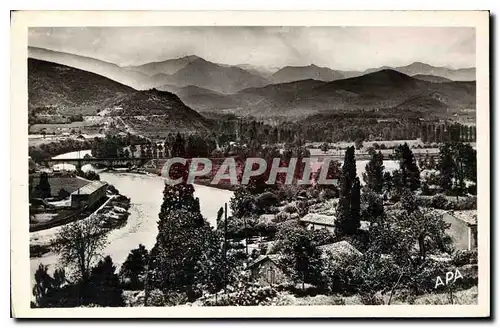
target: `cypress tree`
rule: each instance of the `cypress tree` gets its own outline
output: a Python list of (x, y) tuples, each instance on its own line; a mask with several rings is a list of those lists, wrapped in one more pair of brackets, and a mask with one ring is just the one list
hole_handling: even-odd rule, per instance
[(352, 234), (356, 233), (360, 226), (360, 212), (361, 206), (360, 195), (361, 197), (360, 188), (360, 182), (358, 177), (356, 177), (353, 184), (351, 191), (351, 206), (350, 211), (351, 215), (347, 225), (343, 228), (346, 233)]
[[(149, 290), (154, 288), (185, 293), (189, 300), (194, 300), (201, 291), (197, 288), (202, 288), (212, 291), (220, 290), (227, 267), (223, 262), (221, 242), (215, 231), (203, 217), (200, 211), (199, 200), (194, 197), (194, 187), (186, 182), (174, 185), (165, 184), (164, 195), (164, 200), (160, 210), (156, 243), (150, 254), (148, 276), (146, 284), (146, 300)], [(174, 156), (182, 155), (181, 140), (178, 134), (173, 150)], [(172, 180), (187, 174), (186, 167), (181, 166), (173, 170), (176, 176), (171, 176)]]
[(40, 195), (38, 195), (42, 198), (49, 198), (51, 195), (51, 188), (50, 184), (48, 180), (48, 175), (46, 172), (42, 172), (40, 176), (39, 183), (37, 187), (37, 189)]
[(415, 160), (413, 153), (407, 143), (406, 143), (396, 148), (396, 153), (398, 156), (400, 161), (401, 181), (403, 187), (408, 187), (411, 191), (417, 190), (420, 186), (420, 171)]
[[(336, 231), (341, 234), (348, 234), (355, 233), (356, 224), (352, 222), (352, 205), (351, 207), (352, 200), (351, 193), (356, 176), (355, 150), (353, 145), (346, 150), (346, 151), (340, 179), (340, 195), (339, 202), (337, 206), (337, 216)], [(359, 213), (358, 215), (358, 221), (359, 219)]]
[(372, 152), (372, 156), (365, 169), (367, 171), (363, 174), (363, 178), (368, 188), (378, 193), (382, 192), (383, 184), (384, 171), (383, 158), (383, 154), (379, 151), (378, 153)]
[(450, 144), (443, 144), (440, 148), (438, 168), (440, 172), (440, 187), (445, 191), (450, 191), (452, 187), (452, 183), (454, 162), (451, 148)]

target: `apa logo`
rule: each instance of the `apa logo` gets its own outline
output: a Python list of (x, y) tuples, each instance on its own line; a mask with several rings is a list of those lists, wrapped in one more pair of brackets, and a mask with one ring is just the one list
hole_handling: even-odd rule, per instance
[(458, 269), (456, 269), (455, 272), (451, 271), (450, 271), (446, 273), (445, 284), (439, 275), (436, 279), (435, 290), (438, 286), (442, 285), (443, 286), (450, 284), (448, 283), (453, 283), (458, 279), (463, 278), (463, 277)]

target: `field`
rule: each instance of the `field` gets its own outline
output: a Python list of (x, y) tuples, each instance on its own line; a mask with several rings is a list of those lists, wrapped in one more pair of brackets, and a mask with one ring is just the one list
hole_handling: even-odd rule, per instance
[[(478, 304), (478, 287), (475, 286), (469, 289), (457, 291), (453, 293), (453, 303), (451, 303), (451, 296), (447, 293), (432, 293), (420, 295), (412, 298), (411, 299), (398, 292), (395, 293), (391, 301), (391, 305), (415, 304), (416, 305), (445, 305), (449, 304), (462, 305)], [(283, 293), (278, 296), (277, 305), (350, 305), (367, 305), (363, 298), (359, 295), (347, 296), (331, 296), (321, 295), (301, 297), (295, 297), (293, 294)], [(378, 294), (374, 299), (380, 304), (388, 304), (390, 293), (386, 293), (382, 295)]]

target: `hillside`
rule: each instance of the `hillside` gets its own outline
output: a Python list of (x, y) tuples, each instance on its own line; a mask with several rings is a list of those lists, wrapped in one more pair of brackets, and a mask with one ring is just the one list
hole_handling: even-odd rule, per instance
[(136, 89), (145, 89), (151, 87), (152, 85), (148, 76), (134, 71), (130, 71), (111, 63), (92, 58), (77, 55), (34, 47), (28, 47), (28, 57), (31, 58), (68, 66), (89, 72), (95, 73), (112, 80)]
[[(391, 109), (401, 105), (405, 110), (424, 111), (441, 111), (445, 108), (458, 109), (475, 108), (475, 82), (460, 82), (434, 83), (417, 79), (393, 70), (386, 69), (361, 76), (329, 82), (310, 80), (298, 81), (281, 84), (275, 84), (260, 88), (251, 88), (243, 90), (233, 95), (226, 95), (223, 99), (227, 102), (228, 98), (234, 103), (233, 112), (238, 115), (264, 117), (280, 116), (295, 117), (305, 116), (320, 112)], [(206, 111), (210, 108), (215, 111), (224, 108), (222, 100), (213, 98), (213, 103), (208, 99), (204, 106)], [(420, 103), (413, 99), (421, 99)]]
[(248, 64), (240, 64), (236, 65), (233, 66), (235, 66), (243, 69), (255, 75), (259, 75), (267, 79), (269, 79), (278, 69), (272, 69), (260, 66)]
[(308, 66), (287, 66), (281, 69), (272, 75), (272, 81), (275, 83), (283, 83), (311, 79), (328, 82), (344, 78), (344, 75), (337, 71), (332, 70), (326, 67), (319, 67), (313, 64)]
[(96, 74), (66, 66), (34, 59), (28, 59), (28, 97), (29, 109), (32, 110), (37, 107), (48, 106), (55, 108), (57, 114), (68, 115), (95, 115), (99, 111), (107, 109), (106, 116), (112, 118), (121, 117), (120, 123), (130, 130), (147, 135), (178, 131), (209, 130), (209, 125), (206, 119), (198, 113), (185, 105), (177, 96), (169, 92), (155, 90), (139, 91)]
[(169, 92), (153, 89), (146, 91), (140, 91), (130, 94), (115, 104), (115, 109), (108, 115), (113, 116), (119, 116), (130, 129), (146, 135), (156, 135), (165, 136), (170, 132), (176, 132), (209, 131), (210, 129), (208, 120), (198, 113), (185, 105), (176, 95)]
[(172, 85), (165, 85), (158, 87), (159, 90), (168, 91), (177, 95), (185, 104), (199, 112), (212, 111), (212, 106), (216, 104), (220, 110), (231, 109), (237, 107), (237, 103), (235, 102), (233, 97), (217, 92), (211, 90), (190, 85), (184, 87), (180, 87)]
[(179, 58), (166, 60), (157, 62), (153, 62), (141, 65), (135, 66), (126, 66), (125, 68), (132, 71), (136, 71), (149, 76), (153, 76), (158, 74), (162, 74), (171, 75), (175, 73), (190, 63), (194, 61), (200, 57), (192, 55)]
[(417, 75), (431, 75), (445, 78), (449, 80), (456, 81), (476, 81), (476, 72), (475, 68), (468, 68), (452, 69), (444, 67), (437, 67), (424, 63), (419, 62), (415, 62), (409, 65), (397, 67), (391, 68), (393, 67), (384, 66), (379, 68), (375, 68), (369, 69), (363, 72), (363, 74), (371, 73), (382, 70), (386, 69), (390, 69), (395, 70), (404, 74), (412, 76)]
[(412, 77), (420, 80), (427, 81), (435, 83), (437, 83), (452, 82), (452, 80), (442, 77), (433, 75), (417, 74), (415, 75), (412, 76)]
[(54, 107), (58, 114), (67, 115), (79, 114), (88, 115), (95, 115), (96, 111), (109, 107), (131, 93), (136, 91), (129, 87), (99, 75), (74, 68), (45, 61), (29, 58), (28, 61), (28, 109), (32, 110), (37, 107), (43, 107), (47, 106)]

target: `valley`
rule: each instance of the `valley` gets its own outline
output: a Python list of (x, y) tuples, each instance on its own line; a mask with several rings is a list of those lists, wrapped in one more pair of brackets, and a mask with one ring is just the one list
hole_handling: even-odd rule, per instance
[[(449, 289), (437, 288), (429, 280), (453, 266), (470, 274), (450, 291), (452, 304), (456, 295), (467, 295), (464, 303), (473, 304), (478, 283), (477, 242), (476, 84), (474, 68), (451, 69), (417, 62), (404, 66), (383, 66), (360, 70), (343, 70), (317, 65), (266, 67), (244, 63), (233, 65), (213, 62), (194, 54), (133, 65), (120, 65), (94, 58), (29, 46), (28, 79), (30, 250), (30, 283), (35, 286), (31, 307), (130, 306), (203, 306), (301, 304), (413, 304), (422, 298), (440, 302)], [(210, 167), (191, 182), (187, 181), (194, 157), (210, 159)], [(233, 183), (231, 163), (235, 163), (234, 179), (242, 182), (246, 160), (258, 159), (267, 166), (257, 173), (256, 163), (248, 166), (253, 173), (245, 183)], [(73, 241), (96, 242), (87, 265), (75, 265), (75, 258), (88, 251)], [(48, 292), (39, 292), (40, 275), (52, 281)], [(166, 174), (175, 174), (181, 183), (166, 183)], [(56, 286), (56, 280), (67, 272), (75, 275)], [(170, 158), (185, 160), (168, 167)], [(94, 286), (82, 296), (79, 287)], [(108, 300), (107, 291), (117, 299)]]

